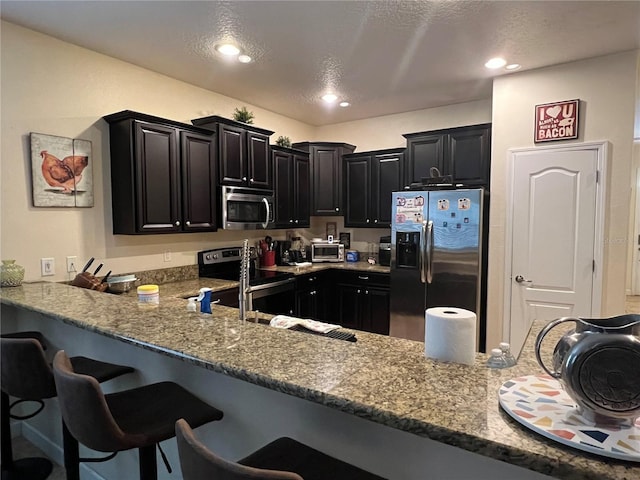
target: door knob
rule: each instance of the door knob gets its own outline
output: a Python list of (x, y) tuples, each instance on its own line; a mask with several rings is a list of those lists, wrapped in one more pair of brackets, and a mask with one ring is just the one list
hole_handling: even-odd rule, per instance
[(515, 278), (515, 281), (518, 283), (532, 283), (532, 281), (530, 280), (525, 279), (523, 276), (519, 275), (518, 274)]

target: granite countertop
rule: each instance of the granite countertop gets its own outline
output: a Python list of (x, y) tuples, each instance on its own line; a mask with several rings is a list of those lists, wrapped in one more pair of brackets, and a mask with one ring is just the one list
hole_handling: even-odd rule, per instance
[[(155, 307), (139, 306), (134, 295), (112, 295), (54, 283), (34, 283), (0, 290), (1, 303), (41, 313), (66, 323), (181, 359), (199, 366), (278, 391), (311, 401), (379, 423), (562, 479), (605, 479), (628, 480), (640, 478), (640, 468), (637, 464), (596, 456), (554, 443), (520, 425), (500, 409), (497, 389), (508, 379), (542, 372), (535, 359), (533, 342), (541, 325), (535, 325), (516, 366), (503, 371), (485, 368), (486, 355), (478, 353), (473, 366), (435, 362), (424, 357), (423, 343), (360, 332), (355, 343), (273, 328), (260, 324), (238, 321), (238, 309), (212, 305), (213, 315), (186, 311), (186, 301), (182, 297), (193, 293), (206, 286), (218, 289), (229, 288), (229, 282), (207, 279), (195, 279), (160, 285), (160, 304)], [(304, 358), (303, 362), (283, 361), (283, 359)]]

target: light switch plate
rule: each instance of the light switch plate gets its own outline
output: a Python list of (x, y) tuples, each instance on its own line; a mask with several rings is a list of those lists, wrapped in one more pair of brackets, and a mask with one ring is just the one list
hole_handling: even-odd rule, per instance
[(48, 257), (46, 258), (41, 258), (41, 276), (51, 276), (55, 275), (55, 262), (54, 258)]

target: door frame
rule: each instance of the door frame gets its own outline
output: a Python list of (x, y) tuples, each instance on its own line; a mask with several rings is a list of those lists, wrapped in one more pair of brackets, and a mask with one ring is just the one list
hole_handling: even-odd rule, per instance
[(515, 166), (518, 154), (534, 152), (552, 152), (595, 150), (597, 154), (597, 167), (596, 200), (594, 232), (594, 249), (593, 256), (595, 263), (593, 274), (593, 292), (591, 304), (591, 316), (600, 316), (602, 306), (603, 264), (605, 239), (605, 217), (606, 207), (605, 203), (608, 177), (607, 172), (609, 145), (608, 141), (573, 144), (526, 148), (513, 148), (508, 150), (507, 157), (507, 199), (505, 225), (505, 255), (503, 293), (503, 339), (509, 339), (511, 330), (511, 301), (513, 284), (512, 280), (513, 230), (513, 213)]
[(630, 295), (640, 295), (640, 166), (636, 166), (636, 177), (635, 179), (636, 185), (634, 189), (635, 195), (635, 212), (633, 216), (635, 220), (632, 230), (631, 249), (632, 247), (631, 263), (631, 288)]

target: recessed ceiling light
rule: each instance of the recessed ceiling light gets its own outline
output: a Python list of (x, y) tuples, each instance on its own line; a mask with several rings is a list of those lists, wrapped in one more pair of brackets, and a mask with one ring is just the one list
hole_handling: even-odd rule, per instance
[(503, 67), (508, 63), (504, 59), (499, 57), (496, 57), (489, 60), (485, 63), (485, 67), (491, 69), (495, 69)]
[(334, 103), (337, 99), (337, 95), (330, 93), (329, 93), (322, 96), (322, 100), (328, 103)]
[(521, 66), (520, 64), (514, 63), (515, 64), (510, 64), (505, 66), (505, 69), (508, 70), (516, 70), (520, 68)]
[(249, 56), (245, 54), (243, 54), (238, 56), (238, 61), (242, 63), (250, 63), (252, 60), (253, 59)]
[(346, 107), (350, 106), (350, 103), (345, 101), (344, 101), (339, 104), (340, 107)]
[(224, 55), (231, 56), (235, 56), (239, 54), (240, 53), (240, 49), (236, 46), (232, 44), (220, 44), (215, 47), (216, 50), (220, 53)]

